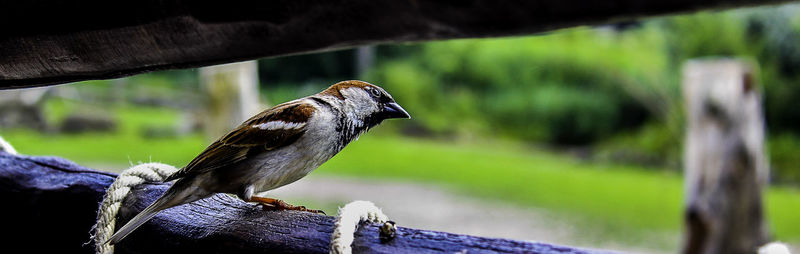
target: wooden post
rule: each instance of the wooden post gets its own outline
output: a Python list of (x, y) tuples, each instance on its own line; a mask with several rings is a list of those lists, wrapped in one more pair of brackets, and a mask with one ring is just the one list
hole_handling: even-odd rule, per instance
[(376, 53), (376, 49), (374, 45), (370, 45), (366, 46), (362, 46), (357, 48), (356, 53), (356, 67), (356, 75), (360, 77), (366, 73), (366, 71), (373, 67), (375, 61)]
[(259, 109), (257, 62), (254, 61), (243, 62), (200, 68), (201, 82), (208, 99), (207, 108), (205, 112), (204, 123), (205, 132), (210, 141), (224, 135), (228, 132), (247, 119), (258, 113)]
[(755, 85), (752, 66), (742, 61), (726, 59), (710, 59), (689, 61), (683, 68), (683, 88), (686, 104), (688, 126), (684, 160), (685, 166), (686, 208), (685, 212), (686, 236), (682, 253), (755, 253), (758, 246), (766, 243), (768, 236), (763, 217), (761, 190), (768, 178), (768, 170), (763, 153), (764, 127), (760, 96)]

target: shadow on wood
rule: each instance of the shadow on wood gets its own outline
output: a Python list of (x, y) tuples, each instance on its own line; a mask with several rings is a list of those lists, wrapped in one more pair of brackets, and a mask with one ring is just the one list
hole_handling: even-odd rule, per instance
[[(231, 196), (219, 194), (213, 197), (163, 211), (116, 246), (116, 253), (327, 253), (335, 217), (290, 211), (264, 211), (256, 205), (245, 203)], [(96, 212), (105, 190), (114, 180), (115, 174), (89, 169), (60, 158), (19, 156), (0, 152), (0, 196), (6, 203), (6, 208), (0, 210), (0, 216), (5, 219), (4, 230), (11, 233), (3, 241), (31, 253), (93, 253), (93, 243), (89, 243), (90, 231), (95, 222)], [(397, 237), (386, 243), (380, 243), (377, 224), (363, 224), (356, 233), (356, 239), (353, 245), (354, 252), (403, 253), (442, 252), (490, 252), (507, 253), (516, 252), (539, 253), (605, 253), (609, 252), (514, 240), (478, 237), (398, 227)], [(122, 225), (166, 190), (169, 183), (142, 184), (133, 190), (120, 210), (117, 225)]]

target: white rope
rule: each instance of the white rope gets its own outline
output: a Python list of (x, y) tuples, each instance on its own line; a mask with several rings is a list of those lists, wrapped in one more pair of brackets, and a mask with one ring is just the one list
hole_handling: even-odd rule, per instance
[(11, 144), (1, 137), (0, 138), (0, 151), (5, 151), (5, 152), (13, 155), (17, 155), (18, 154), (16, 150), (11, 146)]
[(354, 201), (339, 209), (339, 214), (336, 221), (334, 231), (332, 235), (330, 251), (331, 254), (350, 254), (352, 251), (351, 245), (354, 240), (354, 235), (359, 223), (365, 221), (379, 223), (384, 223), (388, 221), (388, 217), (378, 208), (371, 202), (366, 201)]
[(145, 163), (130, 168), (122, 172), (108, 189), (99, 209), (97, 217), (97, 223), (93, 228), (94, 232), (91, 238), (94, 240), (96, 253), (101, 254), (110, 254), (114, 252), (114, 247), (106, 242), (114, 234), (116, 223), (116, 217), (124, 199), (130, 193), (132, 188), (145, 182), (160, 182), (178, 170), (174, 167), (169, 165), (158, 163)]
[(783, 243), (779, 242), (772, 242), (767, 244), (766, 244), (758, 249), (758, 254), (791, 254), (789, 249), (788, 246)]
[[(93, 228), (92, 238), (95, 244), (96, 254), (114, 254), (114, 246), (106, 242), (112, 236), (115, 230), (117, 214), (124, 200), (134, 187), (145, 182), (157, 182), (162, 181), (177, 170), (174, 166), (158, 163), (148, 163), (135, 166), (122, 172), (108, 189), (98, 211), (97, 222)], [(388, 217), (370, 201), (354, 201), (340, 208), (332, 237), (330, 250), (330, 254), (348, 254), (352, 253), (351, 245), (354, 240), (354, 235), (359, 223), (366, 221), (376, 223), (387, 223)], [(381, 228), (390, 227), (389, 231), (394, 230), (394, 224), (390, 221)]]

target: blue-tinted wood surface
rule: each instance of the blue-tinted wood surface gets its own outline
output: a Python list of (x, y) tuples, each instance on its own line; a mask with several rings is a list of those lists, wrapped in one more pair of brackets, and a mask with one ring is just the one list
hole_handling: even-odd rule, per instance
[[(335, 217), (292, 211), (265, 211), (257, 206), (222, 193), (210, 198), (163, 211), (123, 240), (116, 248), (117, 253), (327, 253)], [(19, 156), (0, 152), (0, 197), (4, 204), (0, 216), (4, 220), (3, 231), (11, 234), (3, 239), (7, 248), (24, 248), (26, 253), (93, 253), (93, 244), (89, 240), (91, 227), (95, 223), (96, 211), (107, 187), (114, 181), (115, 174), (89, 169), (60, 158)], [(353, 246), (354, 252), (395, 253), (599, 253), (606, 252), (523, 241), (479, 237), (399, 227), (396, 238), (385, 243), (379, 241), (378, 224), (361, 224)], [(118, 226), (124, 223), (153, 201), (168, 188), (169, 183), (152, 183), (135, 188), (125, 201), (118, 217)]]

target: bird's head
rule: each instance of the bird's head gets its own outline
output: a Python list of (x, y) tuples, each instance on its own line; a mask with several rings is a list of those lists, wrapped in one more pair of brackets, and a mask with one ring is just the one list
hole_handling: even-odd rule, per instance
[(380, 123), (384, 120), (394, 118), (410, 118), (410, 115), (395, 101), (391, 95), (382, 88), (366, 82), (354, 80), (338, 82), (319, 94), (334, 97), (340, 102), (340, 109), (353, 124), (369, 128), (374, 126)]

